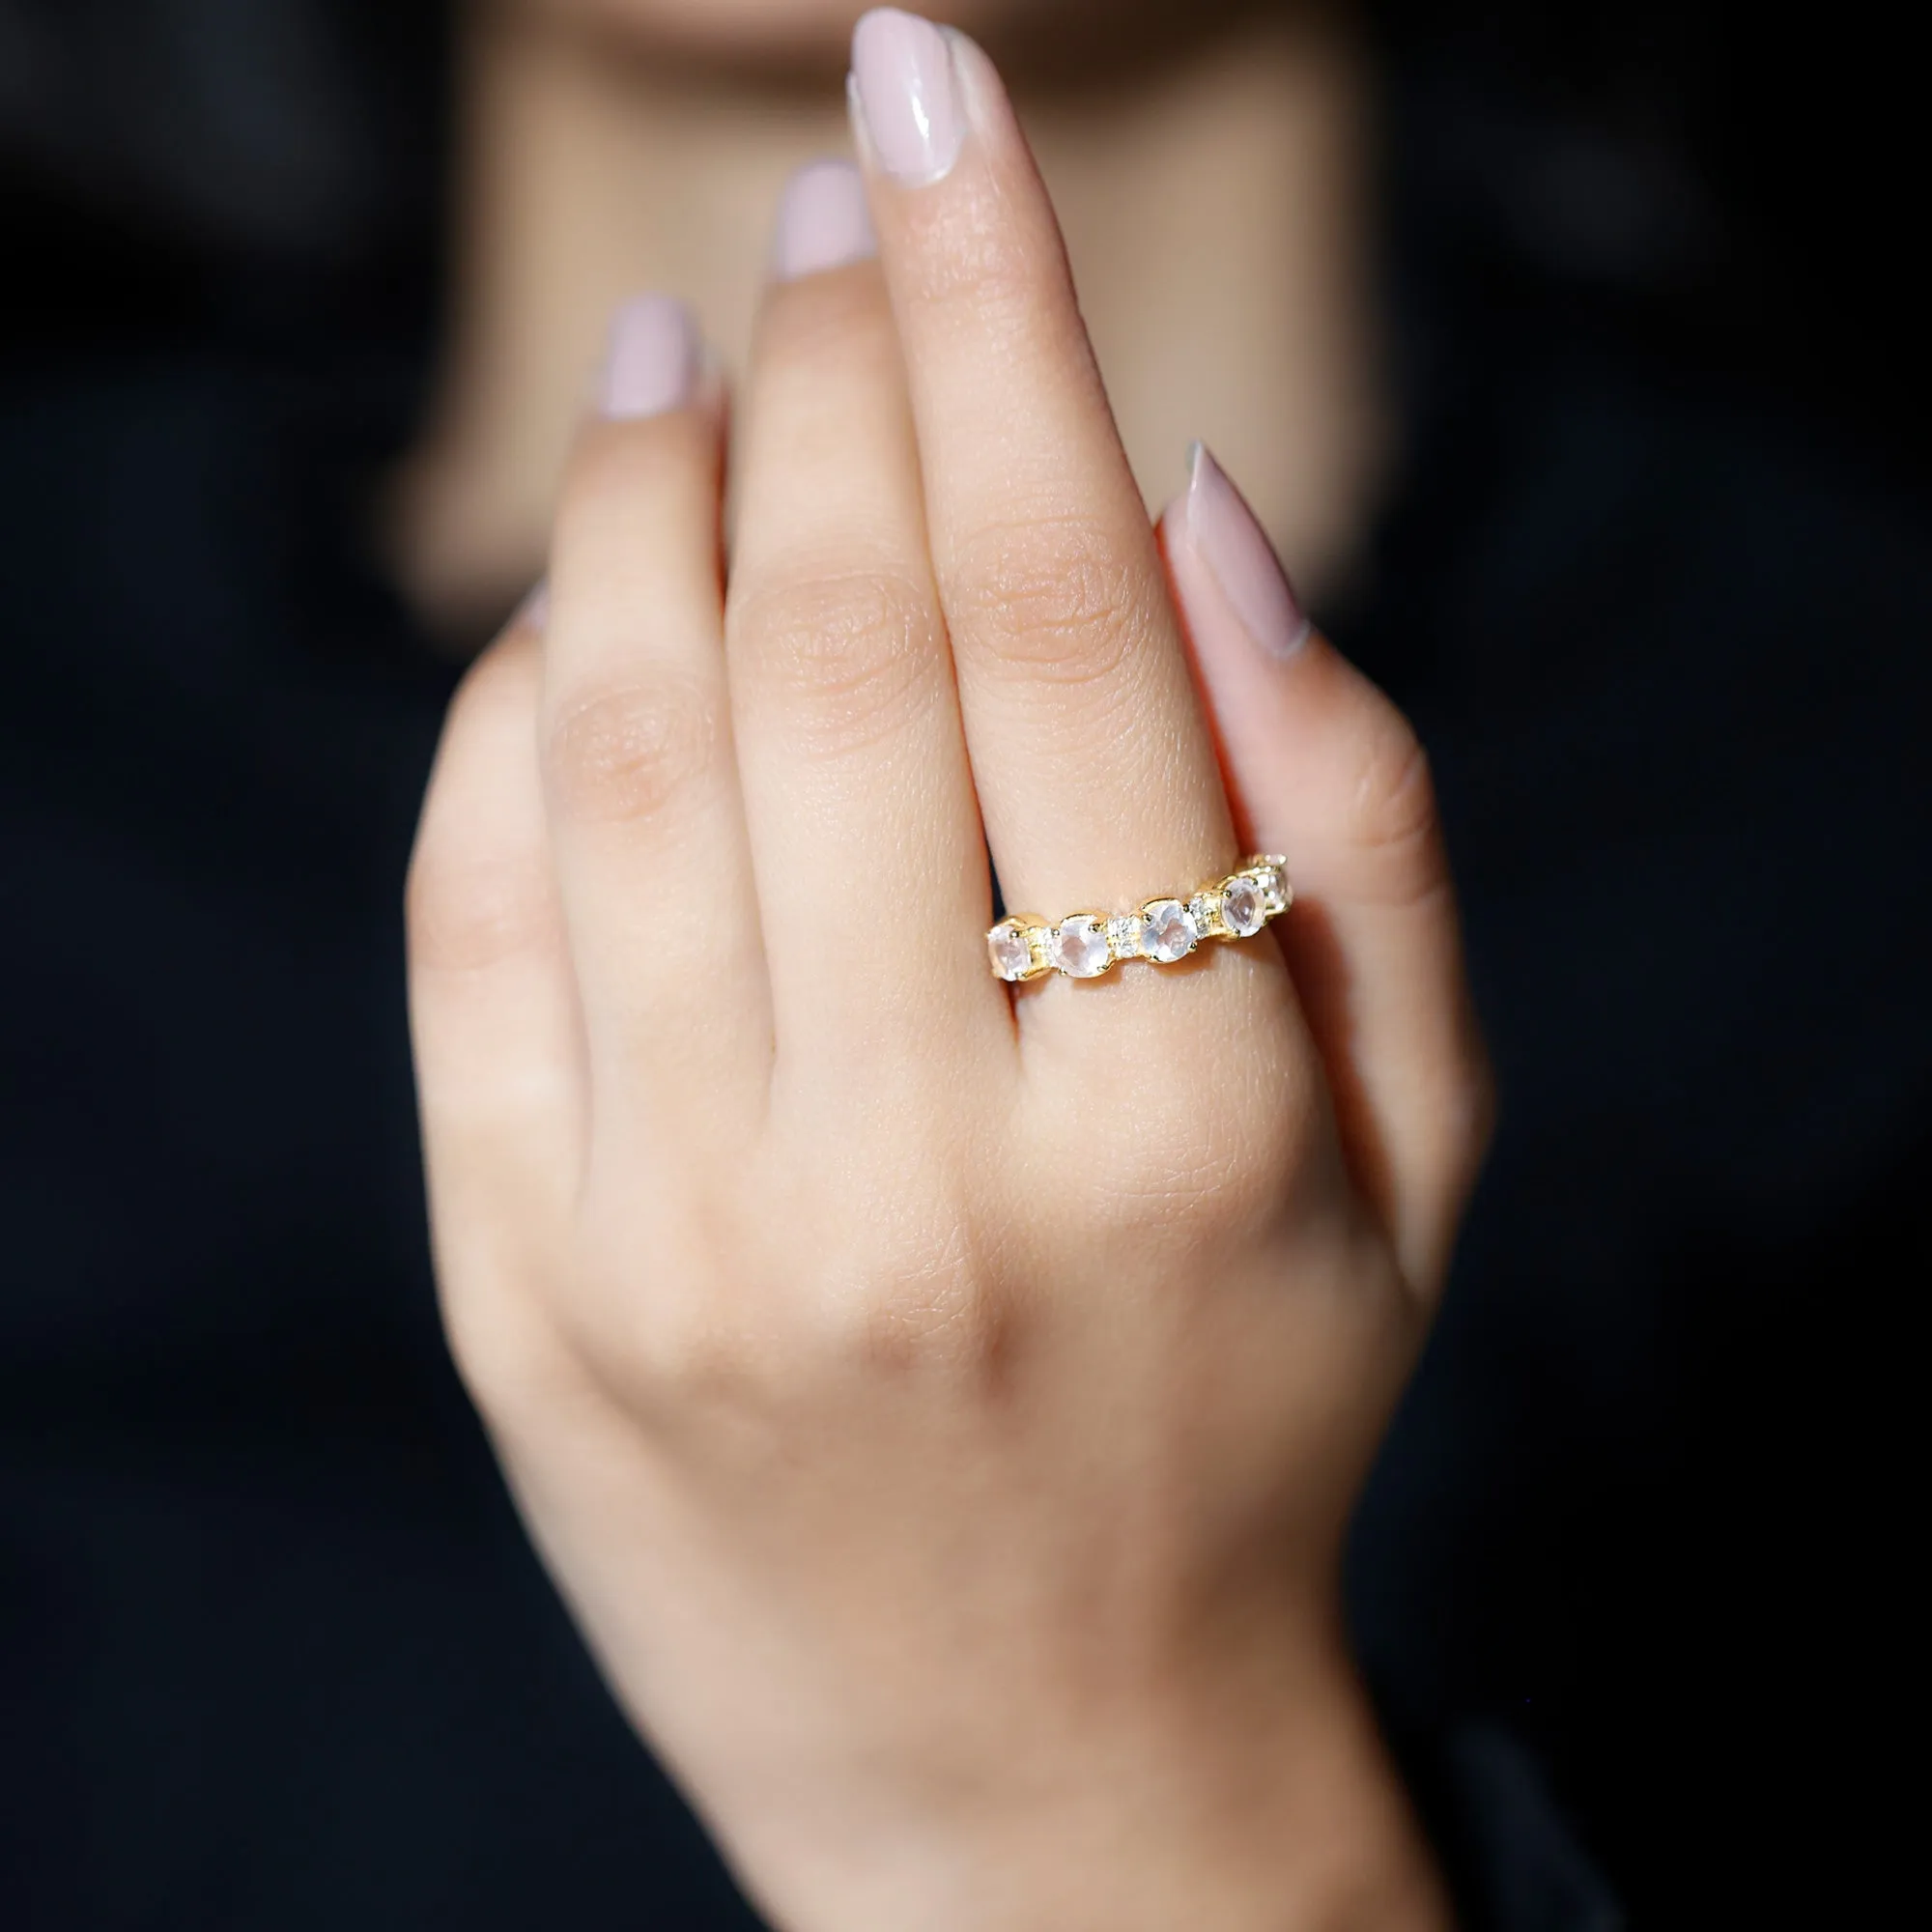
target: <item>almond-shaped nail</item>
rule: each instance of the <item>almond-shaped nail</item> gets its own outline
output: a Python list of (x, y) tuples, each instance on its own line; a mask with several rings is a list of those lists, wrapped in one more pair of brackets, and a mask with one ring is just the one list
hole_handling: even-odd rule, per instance
[(612, 318), (600, 393), (603, 414), (613, 419), (642, 418), (685, 407), (696, 392), (702, 360), (700, 339), (692, 314), (684, 303), (669, 296), (652, 295), (633, 298), (621, 305)]
[(1289, 657), (1306, 640), (1311, 629), (1287, 574), (1252, 509), (1204, 445), (1196, 442), (1191, 452), (1189, 485), (1170, 515), (1170, 529), (1204, 566), (1241, 626), (1264, 654)]
[(860, 172), (853, 163), (839, 158), (810, 162), (791, 175), (781, 198), (773, 249), (773, 273), (782, 281), (843, 267), (876, 255), (876, 242)]
[(881, 169), (903, 185), (922, 185), (939, 180), (952, 169), (964, 140), (965, 116), (947, 36), (933, 23), (895, 8), (869, 11), (857, 22), (852, 44), (852, 92), (866, 141)]

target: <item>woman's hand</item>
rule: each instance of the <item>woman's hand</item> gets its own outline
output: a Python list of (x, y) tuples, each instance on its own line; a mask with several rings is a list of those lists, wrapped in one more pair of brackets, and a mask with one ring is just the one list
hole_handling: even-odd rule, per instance
[[(1042, 188), (984, 55), (902, 15), (869, 16), (854, 53), (877, 264), (850, 173), (822, 168), (793, 186), (745, 405), (734, 554), (721, 582), (722, 405), (674, 307), (642, 303), (618, 327), (602, 418), (582, 432), (556, 526), (547, 617), (526, 619), (475, 668), (451, 715), (410, 890), (413, 1008), (439, 1267), (452, 1342), (540, 1546), (617, 1690), (779, 1924), (807, 1931), (1435, 1923), (1440, 1899), (1346, 1658), (1336, 1578), (1348, 1514), (1424, 1328), (1481, 1143), (1484, 1090), (1423, 763), (1400, 717), (1306, 627), (1239, 497), (1206, 459), (1155, 539), (1113, 431)], [(1192, 889), (1256, 847), (1288, 853), (1300, 900), (1275, 932), (1080, 984), (1058, 977), (1010, 991), (987, 971), (988, 846), (1009, 904), (1052, 916)]]

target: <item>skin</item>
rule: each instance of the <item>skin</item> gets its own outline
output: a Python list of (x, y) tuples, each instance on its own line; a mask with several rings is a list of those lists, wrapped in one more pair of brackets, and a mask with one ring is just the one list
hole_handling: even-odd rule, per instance
[[(1488, 1100), (1423, 758), (1400, 715), (1319, 638), (1284, 658), (1260, 652), (1211, 584), (1179, 594), (1179, 527), (1151, 528), (1082, 325), (1050, 204), (993, 65), (968, 44), (957, 55), (971, 124), (957, 166), (936, 185), (867, 184), (881, 257), (764, 290), (726, 451), (721, 384), (668, 414), (579, 425), (551, 538), (548, 619), (521, 618), (472, 669), (450, 716), (411, 875), (412, 1002), (439, 1274), (451, 1341), (537, 1542), (623, 1703), (691, 1795), (759, 1905), (781, 1928), (1441, 1926), (1442, 1892), (1346, 1654), (1337, 1579), (1348, 1515), (1427, 1324), (1484, 1138)], [(989, 847), (1011, 904), (1070, 911), (1210, 877), (1244, 848), (1291, 853), (1299, 898), (1273, 939), (1209, 949), (1185, 967), (1007, 990), (985, 972)], [(738, 508), (727, 568), (719, 562), (726, 483)]]
[[(561, 473), (613, 305), (640, 289), (667, 288), (692, 301), (726, 372), (744, 375), (767, 264), (773, 208), (787, 173), (817, 156), (850, 153), (841, 80), (857, 0), (745, 0), (716, 11), (704, 0), (498, 0), (471, 9), (463, 46), (463, 140), (448, 351), (425, 433), (390, 498), (389, 533), (399, 578), (434, 629), (464, 649), (485, 638), (543, 569)], [(1103, 35), (1080, 34), (1090, 0), (983, 0), (956, 12), (1009, 71), (1066, 235), (1088, 324), (1145, 502), (1154, 508), (1177, 488), (1187, 443), (1204, 438), (1232, 470), (1312, 598), (1337, 592), (1352, 569), (1389, 453), (1369, 249), (1371, 69), (1346, 14), (1316, 7), (1189, 6), (1179, 29), (1141, 0), (1108, 0)], [(1097, 41), (1115, 54), (1104, 81), (1084, 81), (1074, 53)]]

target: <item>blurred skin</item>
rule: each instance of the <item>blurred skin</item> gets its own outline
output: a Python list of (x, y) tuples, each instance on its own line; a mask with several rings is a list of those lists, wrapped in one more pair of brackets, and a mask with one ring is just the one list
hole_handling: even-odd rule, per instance
[[(1360, 274), (1360, 63), (1331, 25), (1205, 15), (1165, 41), (1158, 15), (1053, 6), (966, 12), (1016, 67), (1043, 177), (993, 61), (905, 17), (862, 26), (863, 167), (838, 166), (848, 243), (778, 276), (772, 206), (788, 168), (849, 143), (838, 80), (849, 5), (536, 0), (476, 23), (460, 283), (442, 408), (400, 498), (405, 569), (452, 631), (543, 568), (549, 583), (469, 673), (450, 716), (411, 872), (412, 1008), (439, 1280), (450, 1339), (535, 1539), (611, 1681), (775, 1924), (792, 1932), (1441, 1929), (1447, 1904), (1347, 1651), (1338, 1577), (1349, 1513), (1432, 1314), (1486, 1136), (1488, 1092), (1425, 760), (1401, 715), (1302, 620), (1260, 524), (1206, 461), (1154, 528), (1145, 499), (1204, 427), (1318, 568), (1341, 568), (1374, 477), (1374, 366)], [(993, 866), (1013, 908), (1121, 907), (1218, 877), (1242, 850), (1289, 853), (1297, 902), (1275, 929), (1175, 963), (1009, 989), (986, 971)], [(611, 302), (647, 285), (692, 297), (720, 360), (705, 365), (672, 306), (632, 306), (590, 413), (585, 383)], [(914, 158), (933, 102), (950, 153), (935, 172)]]
[[(852, 30), (865, 8), (862, 0), (528, 0), (528, 4), (624, 32), (658, 49), (714, 58), (830, 58), (841, 64)], [(1016, 13), (1037, 14), (1067, 11), (1065, 0), (966, 0), (950, 12), (952, 24), (984, 40), (989, 27)], [(1137, 7), (1127, 0), (1118, 11), (1122, 18), (1131, 18)]]
[[(966, 0), (955, 23), (983, 40), (1012, 84), (1066, 235), (1086, 316), (1129, 456), (1151, 508), (1174, 492), (1189, 441), (1205, 439), (1237, 477), (1308, 594), (1319, 601), (1350, 572), (1387, 460), (1367, 243), (1369, 74), (1346, 7), (1209, 0), (1175, 11), (1129, 0)], [(470, 14), (452, 348), (426, 438), (401, 478), (394, 533), (401, 577), (436, 629), (471, 645), (540, 570), (556, 483), (612, 306), (639, 288), (670, 288), (692, 300), (728, 373), (745, 367), (780, 185), (804, 160), (850, 151), (839, 86), (855, 0), (500, 0)]]

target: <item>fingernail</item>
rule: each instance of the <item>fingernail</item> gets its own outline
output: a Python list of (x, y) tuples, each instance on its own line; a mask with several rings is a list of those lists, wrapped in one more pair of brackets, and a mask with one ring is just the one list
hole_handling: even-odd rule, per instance
[(635, 419), (662, 413), (687, 405), (694, 395), (701, 363), (700, 342), (695, 322), (686, 304), (668, 296), (655, 295), (634, 298), (620, 306), (612, 320), (601, 387), (602, 413), (612, 419)]
[(827, 159), (807, 164), (792, 175), (782, 193), (773, 250), (773, 272), (781, 281), (837, 269), (874, 256), (876, 243), (860, 171), (848, 160)]
[(1196, 443), (1191, 451), (1189, 483), (1178, 507), (1179, 532), (1209, 574), (1237, 619), (1260, 650), (1274, 657), (1289, 657), (1305, 641), (1311, 630), (1286, 572), (1253, 511), (1203, 443)]
[(540, 633), (547, 631), (550, 610), (550, 595), (547, 577), (537, 581), (513, 615), (512, 627), (526, 627)]
[(947, 175), (957, 157), (965, 133), (965, 121), (947, 37), (933, 23), (895, 9), (877, 9), (862, 16), (855, 30), (852, 47), (852, 90), (865, 136), (877, 162), (894, 179), (906, 185), (927, 185)]

